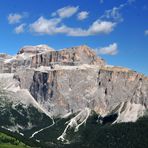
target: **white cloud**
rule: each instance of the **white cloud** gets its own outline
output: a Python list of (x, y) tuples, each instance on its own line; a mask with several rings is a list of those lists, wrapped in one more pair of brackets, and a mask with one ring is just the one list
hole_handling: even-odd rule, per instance
[(30, 28), (31, 32), (34, 32), (38, 34), (46, 34), (50, 35), (57, 34), (65, 34), (69, 36), (87, 36), (99, 34), (107, 34), (111, 32), (114, 28), (116, 25), (116, 23), (107, 21), (103, 21), (97, 20), (94, 22), (92, 24), (88, 29), (79, 28), (75, 28), (69, 27), (61, 23), (62, 21), (63, 20), (59, 18), (47, 19), (43, 17), (40, 17), (39, 19), (30, 25)]
[(22, 19), (28, 16), (28, 14), (29, 13), (25, 12), (21, 14), (17, 13), (10, 13), (8, 16), (8, 20), (9, 24), (13, 24), (20, 23), (21, 19)]
[(145, 30), (144, 34), (147, 35), (148, 35), (148, 30)]
[(99, 18), (104, 20), (115, 21), (117, 23), (119, 23), (123, 21), (122, 12), (121, 14), (122, 9), (123, 9), (131, 4), (137, 0), (127, 0), (125, 3), (121, 4), (118, 6), (117, 7), (115, 6), (111, 9), (105, 11), (104, 14)]
[(67, 35), (70, 36), (90, 36), (100, 34), (107, 34), (113, 31), (113, 30), (116, 25), (115, 23), (111, 22), (96, 20), (98, 21), (93, 22), (91, 26), (87, 29), (77, 28), (68, 28), (67, 26)]
[(79, 8), (77, 5), (77, 7), (71, 6), (68, 6), (61, 8), (57, 10), (57, 11), (52, 13), (53, 18), (55, 16), (59, 16), (61, 18), (68, 18), (75, 14), (77, 12)]
[(101, 15), (100, 19), (105, 19), (112, 20), (118, 22), (122, 22), (123, 20), (122, 14), (120, 13), (121, 9), (125, 7), (127, 4), (122, 4), (118, 7), (113, 7), (112, 9), (106, 10), (102, 16)]
[(78, 14), (77, 16), (78, 20), (83, 20), (87, 18), (89, 14), (89, 12), (85, 11), (82, 11), (79, 13)]
[(48, 19), (50, 20), (43, 18), (45, 17), (40, 17), (39, 19), (32, 24), (30, 26), (30, 30), (36, 33), (43, 34), (50, 34), (51, 35), (56, 33), (56, 30), (55, 30), (57, 26), (61, 21), (61, 19), (57, 19), (53, 18), (54, 19)]
[(19, 34), (24, 32), (24, 27), (27, 25), (23, 23), (24, 24), (22, 24), (18, 26), (14, 29), (16, 34)]
[(96, 21), (92, 24), (88, 30), (91, 34), (103, 33), (107, 34), (111, 32), (111, 30), (112, 32), (115, 26), (117, 24), (112, 22), (106, 21), (102, 21), (98, 20)]
[(98, 50), (98, 54), (102, 54), (115, 55), (118, 53), (118, 47), (117, 43), (112, 43), (114, 44), (110, 44), (109, 46), (101, 48)]
[(8, 18), (9, 24), (12, 24), (19, 23), (22, 18), (22, 15), (21, 14), (13, 13), (15, 14), (12, 13), (10, 14), (9, 14)]

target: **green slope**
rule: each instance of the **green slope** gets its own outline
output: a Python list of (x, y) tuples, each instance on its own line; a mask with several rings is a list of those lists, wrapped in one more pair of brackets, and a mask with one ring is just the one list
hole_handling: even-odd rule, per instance
[(12, 137), (0, 132), (0, 148), (30, 148), (15, 138)]
[[(115, 125), (110, 124), (100, 125), (97, 121), (96, 123), (96, 118), (97, 117), (93, 116), (88, 119), (86, 125), (82, 125), (78, 132), (74, 132), (73, 129), (69, 130), (66, 137), (70, 144), (65, 144), (58, 141), (55, 139), (59, 136), (66, 126), (65, 123), (67, 119), (57, 120), (56, 125), (36, 135), (34, 139), (27, 139), (27, 137), (21, 137), (20, 141), (22, 141), (28, 145), (29, 140), (33, 143), (33, 147), (50, 148), (76, 148), (74, 147), (83, 148), (147, 148), (148, 146), (148, 118), (146, 117), (139, 119), (137, 122), (133, 123), (127, 123), (113, 124)], [(25, 145), (17, 140), (18, 138), (16, 139), (1, 133), (0, 134), (0, 148), (14, 148), (16, 147), (25, 148)], [(33, 141), (37, 138), (37, 139), (40, 139), (41, 143), (36, 143)], [(18, 135), (14, 134), (14, 138)]]

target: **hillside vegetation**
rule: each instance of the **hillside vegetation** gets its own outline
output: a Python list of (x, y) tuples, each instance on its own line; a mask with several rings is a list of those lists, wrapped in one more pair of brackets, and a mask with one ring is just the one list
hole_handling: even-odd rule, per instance
[(27, 146), (26, 145), (15, 138), (12, 137), (0, 132), (0, 148), (30, 148)]

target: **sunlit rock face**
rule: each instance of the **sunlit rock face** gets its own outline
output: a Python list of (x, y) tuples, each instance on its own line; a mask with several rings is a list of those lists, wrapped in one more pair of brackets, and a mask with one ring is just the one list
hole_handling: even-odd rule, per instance
[[(14, 73), (14, 80), (19, 82), (17, 84), (20, 90), (27, 90), (39, 106), (49, 113), (53, 117), (59, 116), (61, 117), (68, 113), (75, 113), (87, 108), (94, 111), (99, 115), (104, 116), (111, 114), (118, 114), (117, 120), (114, 122), (123, 122), (136, 121), (140, 117), (144, 115), (148, 107), (148, 78), (143, 75), (133, 71), (126, 68), (110, 66), (106, 65), (104, 60), (97, 56), (94, 51), (90, 48), (86, 46), (81, 46), (63, 49), (63, 50), (56, 51), (51, 48), (44, 45), (35, 46), (23, 47), (16, 56), (3, 60), (1, 65), (3, 66), (2, 73)], [(24, 98), (25, 93), (23, 93), (23, 100)]]
[(103, 59), (97, 57), (94, 51), (92, 51), (89, 47), (85, 46), (77, 46), (79, 47), (74, 47), (65, 49), (58, 51), (52, 51), (47, 54), (48, 53), (39, 54), (33, 57), (32, 58), (32, 62), (31, 67), (49, 66), (56, 65), (67, 65), (71, 66), (78, 65), (86, 64), (97, 65), (101, 65), (99, 66), (105, 65), (105, 63)]
[(36, 46), (26, 46), (20, 49), (20, 50), (17, 55), (4, 60), (3, 61), (3, 71), (1, 72), (7, 72), (11, 73), (12, 72), (16, 72), (16, 69), (29, 68), (37, 68), (41, 66), (52, 67), (55, 65), (70, 65), (70, 66), (86, 64), (102, 66), (105, 65), (105, 61), (102, 59), (96, 56), (95, 52), (88, 47), (86, 46), (81, 46), (69, 48), (57, 51), (51, 48), (46, 45), (38, 45)]
[(19, 54), (27, 53), (30, 54), (35, 54), (44, 52), (48, 51), (52, 51), (55, 50), (50, 47), (46, 45), (38, 45), (36, 46), (24, 46), (23, 49), (22, 47), (18, 53)]

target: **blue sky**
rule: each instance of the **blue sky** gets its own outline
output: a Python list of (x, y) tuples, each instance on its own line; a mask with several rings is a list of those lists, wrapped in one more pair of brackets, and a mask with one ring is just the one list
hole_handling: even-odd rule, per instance
[(106, 60), (108, 64), (114, 65), (118, 65), (128, 67), (144, 74), (148, 75), (148, 0), (12, 0), (0, 0), (0, 52), (5, 52), (11, 54), (15, 54), (22, 47), (26, 45), (31, 45), (46, 44), (58, 50), (67, 47), (82, 45), (86, 44), (96, 50), (98, 54)]

